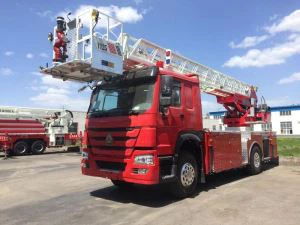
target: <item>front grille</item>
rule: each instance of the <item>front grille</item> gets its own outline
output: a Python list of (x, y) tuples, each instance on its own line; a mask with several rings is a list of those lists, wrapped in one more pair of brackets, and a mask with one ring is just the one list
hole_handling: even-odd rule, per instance
[(124, 171), (126, 166), (126, 164), (121, 162), (113, 162), (101, 161), (100, 160), (96, 161), (96, 162), (98, 169), (107, 170), (120, 171)]
[(97, 150), (95, 151), (108, 150), (113, 150), (124, 151), (126, 150), (126, 146), (113, 146), (97, 145), (89, 145), (88, 148), (93, 148)]
[(90, 131), (106, 132), (122, 132), (131, 131), (137, 128), (140, 128), (138, 127), (123, 127), (107, 128), (101, 128), (91, 127), (87, 129)]
[[(115, 137), (114, 135), (113, 140), (114, 141), (126, 141), (132, 139), (136, 139), (133, 137)], [(106, 139), (106, 137), (93, 137), (90, 139), (94, 140), (99, 141), (105, 141)]]

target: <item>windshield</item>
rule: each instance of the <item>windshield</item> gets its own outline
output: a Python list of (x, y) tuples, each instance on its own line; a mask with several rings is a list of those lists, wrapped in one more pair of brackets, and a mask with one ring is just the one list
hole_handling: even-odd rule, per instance
[(107, 116), (124, 115), (129, 115), (143, 113), (151, 107), (153, 98), (154, 81), (150, 82), (144, 83), (129, 84), (125, 82), (119, 82), (115, 84), (111, 85), (100, 85), (94, 92), (91, 100), (91, 104), (89, 110), (89, 115), (97, 117)]

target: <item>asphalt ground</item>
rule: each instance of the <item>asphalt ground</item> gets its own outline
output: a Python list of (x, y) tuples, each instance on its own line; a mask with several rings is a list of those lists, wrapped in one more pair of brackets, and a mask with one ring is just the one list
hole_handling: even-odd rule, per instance
[(143, 187), (137, 186), (127, 191), (123, 191), (112, 185), (110, 181), (102, 178), (83, 176), (80, 171), (80, 157), (78, 153), (70, 153), (63, 151), (53, 151), (46, 154), (36, 156), (32, 155), (5, 160), (0, 159), (0, 224), (78, 224), (82, 225), (89, 224), (170, 224), (174, 225), (185, 224), (216, 224), (220, 225), (229, 224), (273, 224), (300, 224), (300, 166), (292, 166), (266, 167), (263, 173), (255, 176), (249, 176), (242, 170), (234, 170), (208, 177), (206, 184), (200, 185), (195, 196), (182, 200), (178, 200), (168, 193), (168, 187)]

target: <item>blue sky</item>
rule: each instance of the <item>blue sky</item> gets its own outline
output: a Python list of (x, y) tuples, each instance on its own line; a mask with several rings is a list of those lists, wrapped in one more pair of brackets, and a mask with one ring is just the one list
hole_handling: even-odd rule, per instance
[[(80, 85), (72, 82), (64, 82), (40, 75), (38, 71), (39, 66), (51, 61), (52, 51), (51, 46), (47, 40), (47, 33), (52, 31), (55, 24), (55, 16), (67, 11), (77, 12), (82, 9), (91, 6), (103, 9), (124, 22), (125, 32), (137, 37), (142, 37), (162, 46), (168, 48), (208, 66), (212, 67), (245, 82), (259, 87), (258, 95), (263, 95), (270, 105), (300, 104), (300, 0), (288, 1), (222, 1), (212, 0), (208, 1), (142, 0), (106, 1), (15, 1), (11, 0), (2, 3), (0, 18), (2, 22), (0, 41), (0, 105), (57, 108), (66, 107), (66, 108), (85, 111), (88, 105), (90, 91), (78, 93)], [(203, 95), (204, 112), (221, 109), (213, 96)]]

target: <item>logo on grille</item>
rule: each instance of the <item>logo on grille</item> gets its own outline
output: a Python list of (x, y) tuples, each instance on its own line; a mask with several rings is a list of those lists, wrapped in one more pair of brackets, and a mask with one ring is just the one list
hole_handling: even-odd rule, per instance
[(113, 143), (113, 139), (111, 133), (108, 133), (105, 139), (105, 143), (108, 145), (112, 144)]

